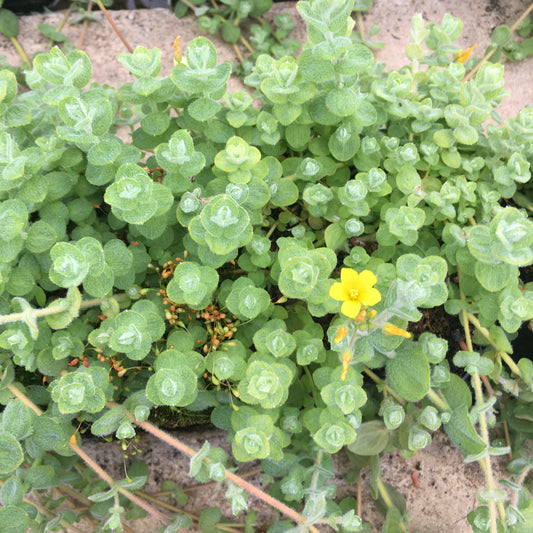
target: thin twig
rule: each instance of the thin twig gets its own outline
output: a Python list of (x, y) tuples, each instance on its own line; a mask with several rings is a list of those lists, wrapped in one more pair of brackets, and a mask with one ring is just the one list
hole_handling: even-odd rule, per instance
[(241, 63), (243, 63), (244, 59), (244, 58), (236, 43), (233, 43), (233, 47), (235, 51), (236, 55), (237, 55), (240, 62)]
[[(243, 479), (226, 469), (225, 474), (226, 478), (244, 489), (251, 494), (257, 497), (269, 505), (273, 507), (298, 523), (304, 525), (313, 533), (321, 533), (315, 527), (306, 523), (306, 518), (293, 509), (287, 506), (267, 493), (249, 483)], [(125, 415), (133, 422), (169, 445), (181, 451), (190, 457), (194, 457), (198, 452), (177, 439), (148, 422), (144, 421), (138, 421), (128, 410)], [(107, 402), (108, 407), (113, 407), (117, 405), (113, 402)]]
[[(77, 47), (78, 49), (82, 49), (83, 44), (88, 26), (89, 21), (88, 18), (85, 18), (82, 28), (80, 39)], [(93, 4), (92, 0), (90, 0), (86, 11), (91, 14), (92, 10)]]
[(129, 52), (129, 53), (133, 53), (133, 49), (126, 40), (112, 19), (107, 10), (100, 0), (96, 0), (97, 5), (104, 14), (110, 24)]
[[(495, 52), (496, 52), (497, 48), (495, 48), (488, 52), (483, 59), (463, 78), (462, 82), (465, 82), (469, 80), (474, 76), (484, 63), (486, 63)], [(533, 2), (517, 20), (510, 28), (511, 33), (515, 31), (518, 26), (528, 15), (533, 9)]]
[[(93, 471), (112, 488), (116, 485), (114, 479), (104, 470), (77, 444), (75, 434), (69, 440), (69, 446), (87, 465)], [(171, 525), (171, 520), (156, 509), (134, 494), (121, 486), (118, 491), (133, 503), (137, 505), (162, 522), (167, 525)], [(12, 384), (7, 387), (12, 394), (19, 399), (39, 416), (44, 412), (37, 406), (22, 392)]]

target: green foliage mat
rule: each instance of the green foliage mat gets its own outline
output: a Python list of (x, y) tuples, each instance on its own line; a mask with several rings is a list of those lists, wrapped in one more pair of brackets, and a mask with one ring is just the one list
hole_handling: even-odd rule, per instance
[[(533, 319), (533, 283), (521, 280), (520, 269), (533, 264), (531, 160), (533, 156), (533, 109), (526, 108), (503, 125), (485, 124), (504, 95), (502, 64), (482, 62), (466, 78), (467, 54), (452, 43), (461, 34), (461, 21), (447, 14), (439, 26), (413, 18), (405, 68), (388, 73), (374, 59), (371, 49), (353, 35), (352, 0), (316, 0), (297, 4), (308, 26), (308, 43), (298, 59), (260, 54), (245, 80), (249, 90), (226, 93), (230, 63), (218, 64), (216, 48), (203, 36), (191, 41), (183, 58), (178, 47), (171, 76), (160, 78), (161, 51), (139, 47), (118, 59), (136, 79), (117, 89), (90, 83), (92, 65), (83, 51), (64, 53), (57, 47), (36, 56), (24, 79), (30, 90), (19, 90), (13, 70), (0, 71), (0, 401), (3, 406), (0, 441), (0, 530), (12, 532), (64, 530), (87, 516), (105, 530), (122, 530), (122, 520), (151, 512), (165, 523), (162, 532), (180, 531), (192, 522), (183, 513), (170, 520), (138, 495), (148, 476), (144, 463), (133, 463), (124, 480), (114, 481), (83, 452), (79, 428), (127, 443), (140, 425), (192, 457), (190, 472), (199, 482), (224, 482), (234, 514), (247, 508), (245, 490), (259, 492), (233, 473), (234, 464), (260, 459), (270, 493), (259, 496), (293, 520), (278, 520), (269, 532), (316, 530), (323, 523), (341, 531), (366, 531), (354, 499), (336, 500), (331, 455), (346, 447), (354, 463), (354, 480), (362, 466), (369, 465), (372, 492), (386, 514), (385, 531), (406, 531), (409, 516), (399, 493), (381, 481), (380, 452), (396, 449), (408, 457), (431, 442), (431, 433), (442, 427), (469, 462), (480, 461), (484, 467), (488, 485), (477, 494), (479, 505), (468, 517), (474, 531), (521, 533), (532, 526), (533, 506), (527, 484), (533, 461), (524, 444), (532, 437), (533, 362), (513, 357), (511, 342), (522, 325)], [(186, 447), (147, 421), (166, 409), (188, 418), (197, 413), (228, 433), (234, 459), (206, 443), (200, 452)], [(461, 326), (464, 339), (447, 359), (448, 339), (415, 325), (437, 307)], [(513, 451), (511, 497), (491, 478), (490, 457)], [(221, 531), (219, 510), (208, 509), (198, 520), (202, 531)], [(85, 504), (80, 514), (59, 506), (69, 497)], [(161, 488), (183, 506), (181, 489), (168, 483)], [(117, 127), (130, 128), (131, 144), (115, 134)], [(253, 532), (255, 515), (249, 513), (243, 528)], [(25, 497), (32, 492), (42, 495), (36, 502)]]

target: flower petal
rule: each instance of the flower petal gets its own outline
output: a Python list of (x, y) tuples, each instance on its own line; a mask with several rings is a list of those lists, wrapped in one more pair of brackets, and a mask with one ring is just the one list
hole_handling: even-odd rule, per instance
[(361, 308), (361, 303), (358, 301), (345, 301), (342, 305), (341, 309), (341, 313), (350, 318), (354, 318), (358, 315)]
[(372, 288), (377, 282), (377, 278), (374, 273), (369, 270), (363, 270), (359, 275), (359, 282), (362, 290), (363, 286), (368, 289)]
[(354, 270), (350, 268), (341, 268), (341, 279), (342, 283), (346, 288), (348, 290), (357, 286), (358, 282), (359, 274)]
[(343, 301), (347, 299), (346, 289), (345, 288), (343, 284), (341, 283), (336, 282), (330, 287), (329, 294), (332, 298), (339, 301)]
[(363, 304), (368, 306), (372, 306), (378, 303), (381, 299), (381, 293), (377, 289), (371, 288), (359, 294), (359, 299)]

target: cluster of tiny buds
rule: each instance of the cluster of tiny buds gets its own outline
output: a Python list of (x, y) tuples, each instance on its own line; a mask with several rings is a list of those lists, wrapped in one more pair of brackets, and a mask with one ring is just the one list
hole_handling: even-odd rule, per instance
[(201, 310), (194, 310), (182, 304), (177, 304), (167, 297), (166, 289), (160, 289), (158, 293), (162, 296), (165, 307), (165, 318), (171, 326), (185, 327), (185, 323), (180, 318), (180, 313), (187, 313), (187, 318), (189, 322), (194, 318), (204, 321), (207, 331), (211, 338), (203, 347), (203, 352), (208, 353), (217, 349), (222, 341), (228, 340), (232, 338), (237, 329), (234, 322), (237, 319), (232, 314), (230, 318), (226, 313), (220, 311), (212, 304)]
[(117, 373), (117, 377), (122, 377), (127, 370), (121, 365), (122, 361), (117, 360), (112, 357), (108, 357), (104, 356), (100, 350), (97, 350), (97, 359), (102, 362), (108, 363)]

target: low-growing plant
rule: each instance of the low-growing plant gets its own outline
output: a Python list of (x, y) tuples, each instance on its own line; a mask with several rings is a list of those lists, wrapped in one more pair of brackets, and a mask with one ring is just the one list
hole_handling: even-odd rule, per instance
[[(360, 500), (336, 500), (331, 455), (346, 448), (356, 470), (369, 464), (372, 493), (386, 511), (385, 531), (407, 531), (408, 515), (400, 494), (380, 479), (379, 456), (395, 448), (408, 457), (431, 442), (431, 433), (442, 428), (470, 461), (482, 463), (487, 483), (477, 494), (480, 505), (467, 517), (474, 531), (521, 533), (533, 526), (533, 505), (527, 485), (533, 461), (525, 443), (532, 437), (533, 362), (512, 357), (512, 339), (533, 316), (533, 282), (524, 269), (533, 263), (531, 160), (533, 153), (533, 109), (527, 108), (501, 126), (486, 122), (505, 95), (502, 65), (483, 62), (471, 79), (465, 79), (465, 54), (453, 43), (463, 29), (460, 20), (446, 14), (440, 26), (413, 17), (405, 68), (386, 73), (359, 35), (353, 38), (352, 0), (313, 0), (297, 4), (308, 27), (308, 43), (299, 58), (260, 55), (246, 81), (251, 91), (226, 92), (231, 65), (218, 62), (215, 47), (203, 36), (191, 41), (183, 58), (178, 47), (171, 76), (160, 78), (161, 51), (139, 47), (118, 59), (136, 79), (117, 89), (90, 83), (91, 63), (83, 51), (62, 52), (57, 48), (35, 56), (25, 79), (31, 90), (19, 91), (12, 71), (0, 71), (0, 402), (4, 405), (0, 438), (0, 521), (10, 532), (76, 530), (75, 522), (87, 517), (96, 529), (123, 530), (123, 521), (150, 512), (164, 523), (162, 532), (181, 531), (192, 522), (178, 507), (172, 519), (152, 506), (154, 499), (140, 491), (149, 476), (144, 462), (133, 462), (124, 480), (115, 481), (83, 451), (81, 431), (129, 442), (139, 425), (191, 457), (190, 474), (201, 482), (225, 482), (234, 514), (247, 508), (246, 491), (252, 491), (284, 514), (268, 531), (317, 531), (321, 523), (341, 531), (370, 531), (361, 519)], [(148, 421), (163, 411), (209, 413), (213, 424), (227, 432), (234, 459), (208, 444), (194, 451)], [(437, 332), (418, 327), (423, 314), (439, 312), (464, 328), (459, 350), (446, 327)], [(267, 495), (234, 474), (235, 464), (261, 459)], [(491, 457), (513, 452), (512, 479), (498, 487), (491, 472)], [(207, 509), (198, 520), (202, 531), (230, 531), (218, 509)], [(164, 482), (162, 490), (183, 506), (185, 493), (173, 482)], [(76, 515), (63, 501), (82, 501), (86, 510)], [(244, 531), (255, 531), (255, 513), (248, 513)], [(131, 143), (116, 130), (127, 128)]]

